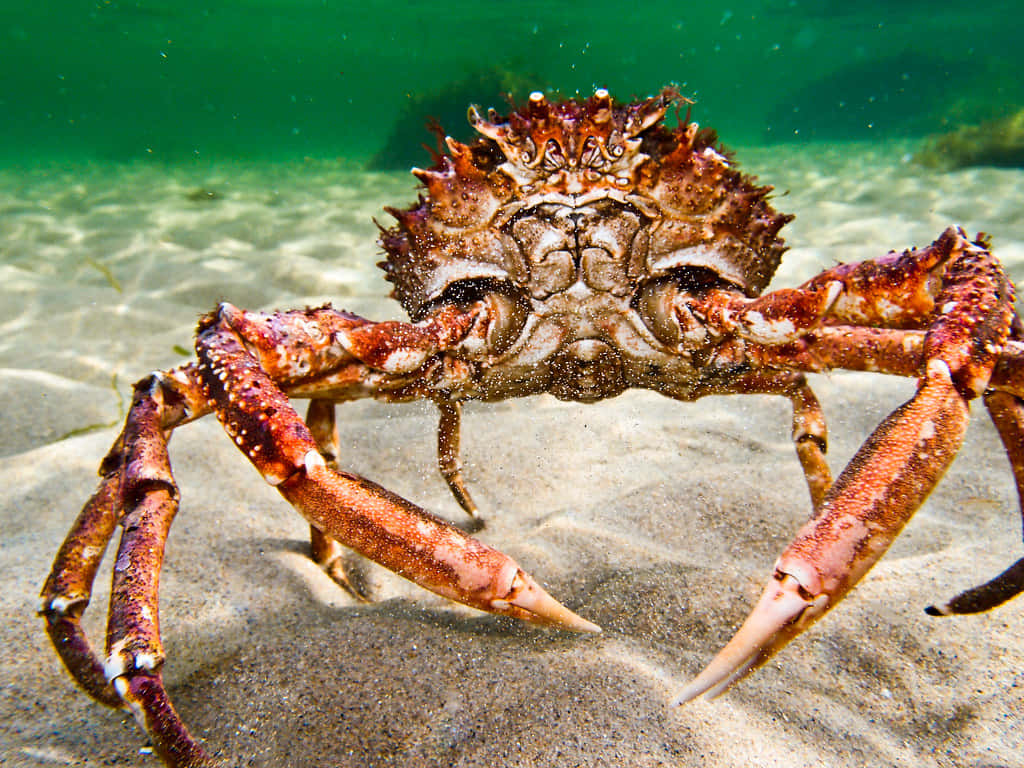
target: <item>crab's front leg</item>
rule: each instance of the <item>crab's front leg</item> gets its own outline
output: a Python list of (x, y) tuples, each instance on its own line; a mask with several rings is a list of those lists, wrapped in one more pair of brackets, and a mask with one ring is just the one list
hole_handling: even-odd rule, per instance
[[(920, 300), (920, 311), (933, 318), (923, 343), (924, 368), (916, 395), (888, 417), (872, 434), (826, 494), (820, 509), (777, 560), (772, 576), (754, 610), (724, 649), (680, 694), (676, 703), (683, 703), (705, 693), (717, 695), (764, 662), (838, 602), (877, 561), (945, 472), (963, 441), (971, 401), (985, 391), (1013, 317), (1013, 289), (1001, 268), (980, 243), (971, 243), (951, 229), (929, 249), (904, 255), (904, 264), (882, 263), (882, 276), (903, 269), (907, 303)], [(841, 301), (869, 315), (872, 302), (881, 307), (881, 292), (872, 292), (870, 274), (879, 265), (869, 264), (809, 285), (808, 295), (781, 296), (780, 305), (800, 306), (800, 300), (815, 301), (835, 318), (846, 319)], [(787, 321), (784, 311), (773, 315), (769, 304), (778, 297), (767, 296), (751, 320), (761, 335), (781, 328)], [(941, 279), (940, 289), (929, 296), (928, 281), (931, 274)], [(906, 279), (918, 267), (920, 280)]]
[(467, 334), (475, 317), (454, 310), (417, 325), (404, 323), (350, 324), (347, 316), (327, 309), (270, 316), (247, 313), (225, 304), (201, 325), (196, 345), (202, 379), (212, 408), (227, 431), (258, 470), (316, 529), (402, 576), (442, 596), (482, 610), (581, 631), (597, 631), (597, 627), (572, 613), (551, 597), (509, 557), (385, 489), (357, 475), (332, 469), (326, 462), (311, 431), (291, 407), (287, 394), (315, 392), (318, 386), (311, 372), (322, 363), (321, 354), (340, 358), (343, 364), (324, 374), (321, 389), (372, 387), (372, 377), (415, 382), (428, 362)]

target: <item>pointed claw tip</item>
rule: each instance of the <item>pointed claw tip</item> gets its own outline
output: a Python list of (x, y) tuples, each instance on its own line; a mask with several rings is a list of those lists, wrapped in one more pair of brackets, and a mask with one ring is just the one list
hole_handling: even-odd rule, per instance
[(796, 627), (796, 622), (807, 610), (824, 609), (828, 603), (827, 595), (821, 595), (810, 602), (801, 593), (799, 582), (791, 574), (785, 574), (781, 580), (774, 578), (768, 582), (757, 604), (729, 642), (672, 702), (672, 706), (679, 706), (703, 695), (709, 700), (715, 699), (759, 667), (803, 629)]
[(557, 601), (524, 572), (519, 571), (513, 594), (507, 600), (491, 600), (492, 607), (501, 612), (508, 612), (522, 619), (536, 623), (550, 625), (576, 632), (598, 633), (602, 631), (600, 627), (578, 615)]
[(749, 671), (751, 663), (749, 658), (742, 663), (731, 665), (724, 664), (717, 656), (716, 659), (686, 686), (671, 702), (670, 706), (677, 707), (690, 702), (703, 695), (709, 701), (717, 698)]
[(577, 617), (580, 622), (580, 628), (576, 631), (598, 634), (604, 633), (602, 627), (581, 617)]
[(545, 593), (546, 600), (531, 603), (529, 607), (519, 605), (532, 613), (536, 622), (550, 625), (573, 632), (599, 634), (603, 631), (601, 627), (578, 615)]
[(722, 665), (717, 658), (682, 690), (671, 702), (670, 706), (677, 707), (690, 702), (703, 695), (706, 700), (710, 701), (718, 698), (733, 686), (752, 672), (764, 658), (760, 652), (755, 651), (742, 661), (731, 665)]
[(670, 708), (676, 708), (688, 703), (699, 697), (702, 692), (700, 688), (694, 687), (691, 683), (670, 702)]

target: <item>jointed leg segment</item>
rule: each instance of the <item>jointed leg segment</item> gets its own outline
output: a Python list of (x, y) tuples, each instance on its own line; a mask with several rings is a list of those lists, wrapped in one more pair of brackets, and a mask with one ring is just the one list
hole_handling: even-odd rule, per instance
[[(460, 530), (366, 479), (329, 468), (312, 433), (292, 409), (287, 398), (260, 363), (262, 337), (240, 335), (246, 324), (229, 310), (202, 326), (197, 341), (201, 377), (212, 406), (227, 431), (259, 471), (321, 532), (433, 592), (480, 609), (533, 621), (558, 623), (580, 630), (597, 629), (558, 604), (507, 556), (465, 535)], [(389, 361), (422, 353), (422, 337), (411, 333), (390, 333), (378, 340), (363, 326), (361, 343), (371, 353)], [(406, 350), (401, 343), (403, 336), (411, 346)]]
[(438, 461), (440, 471), (455, 499), (471, 518), (473, 523), (473, 530), (480, 530), (484, 524), (476, 505), (464, 483), (460, 455), (461, 405), (458, 401), (440, 399), (436, 401), (440, 415), (438, 431)]
[[(158, 586), (165, 542), (179, 501), (167, 453), (167, 441), (174, 428), (214, 410), (233, 440), (259, 470), (310, 521), (314, 531), (314, 557), (329, 562), (341, 541), (430, 590), (483, 610), (584, 631), (599, 629), (557, 603), (509, 558), (371, 482), (332, 468), (338, 449), (332, 400), (313, 400), (308, 427), (292, 409), (285, 389), (299, 393), (323, 391), (340, 400), (375, 394), (378, 384), (398, 393), (424, 373), (414, 367), (466, 333), (473, 322), (471, 313), (415, 325), (390, 323), (375, 325), (358, 317), (325, 309), (275, 315), (243, 313), (227, 305), (203, 320), (197, 340), (198, 364), (156, 374), (138, 383), (124, 429), (100, 468), (104, 478), (71, 530), (44, 585), (42, 609), (52, 641), (75, 680), (101, 703), (131, 710), (168, 766), (207, 765), (209, 758), (175, 713), (162, 682), (164, 655), (159, 633)], [(105, 661), (93, 651), (80, 624), (102, 556), (118, 524), (124, 528), (114, 567)]]
[[(901, 282), (906, 306), (920, 305), (931, 319), (919, 348), (923, 358), (918, 390), (914, 397), (882, 422), (825, 495), (818, 511), (781, 555), (758, 604), (727, 646), (678, 696), (678, 704), (703, 694), (717, 695), (763, 663), (837, 603), (877, 561), (945, 472), (960, 447), (968, 420), (969, 401), (987, 390), (1013, 319), (1013, 289), (1005, 274), (981, 243), (970, 243), (951, 229), (930, 248), (889, 259), (877, 266), (869, 263), (834, 269), (809, 283), (811, 302), (827, 291), (828, 315), (846, 323), (858, 312), (865, 320), (880, 321), (888, 310), (881, 296), (872, 291), (873, 279), (894, 282), (893, 270), (906, 272)], [(799, 290), (775, 303), (771, 295), (749, 301), (748, 311), (724, 315), (742, 334), (744, 322), (763, 338), (770, 330), (785, 327), (786, 312), (801, 301)], [(999, 428), (1005, 442), (1021, 441), (1020, 410), (1003, 420), (1013, 424)], [(792, 332), (794, 336), (775, 340), (780, 344), (797, 344), (812, 336), (824, 317)], [(998, 397), (993, 415), (997, 422), (1010, 408)], [(929, 277), (938, 271), (941, 281), (933, 296)], [(1007, 446), (1017, 474), (1020, 466), (1011, 445)], [(895, 322), (906, 322), (907, 318), (894, 312)]]
[[(1013, 394), (993, 390), (985, 393), (984, 402), (999, 433), (1010, 462), (1017, 488), (1019, 505), (1024, 514), (1024, 402)], [(929, 606), (926, 610), (931, 616), (985, 612), (1011, 599), (1024, 591), (1024, 557), (1019, 560), (989, 581), (965, 591), (939, 606)]]
[[(158, 624), (158, 586), (164, 546), (179, 500), (167, 457), (165, 436), (174, 426), (204, 413), (195, 368), (190, 366), (163, 374), (155, 374), (137, 384), (124, 430), (103, 462), (101, 485), (83, 510), (56, 559), (43, 590), (42, 610), (53, 642), (73, 677), (102, 704), (129, 709), (152, 739), (156, 750), (169, 765), (189, 766), (205, 764), (207, 757), (173, 710), (160, 677), (164, 659)], [(108, 622), (105, 661), (101, 661), (88, 643), (79, 620), (90, 599), (92, 583), (108, 543), (118, 523), (124, 528), (115, 563)]]
[(41, 613), (46, 620), (48, 633), (55, 648), (69, 671), (82, 688), (98, 701), (112, 707), (122, 707), (121, 700), (105, 676), (103, 663), (92, 648), (81, 625), (81, 617), (90, 600), (94, 579), (118, 522), (120, 507), (118, 502), (123, 464), (123, 439), (120, 435), (101, 467), (102, 480), (95, 493), (85, 505), (57, 555), (53, 569), (43, 588)]
[[(314, 526), (310, 524), (310, 556), (337, 584), (359, 601), (368, 602), (369, 596), (358, 580), (352, 577), (345, 566), (346, 549), (337, 541)], [(335, 405), (333, 401), (321, 399), (311, 399), (307, 412), (306, 423), (329, 468), (337, 470), (337, 461), (340, 451), (339, 436), (336, 422)]]

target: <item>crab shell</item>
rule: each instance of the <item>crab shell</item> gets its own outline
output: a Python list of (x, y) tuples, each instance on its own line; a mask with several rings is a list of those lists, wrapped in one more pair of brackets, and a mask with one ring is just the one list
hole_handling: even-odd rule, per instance
[(715, 141), (715, 133), (691, 123), (668, 129), (662, 122), (669, 107), (685, 99), (672, 86), (653, 97), (630, 104), (616, 104), (602, 88), (587, 100), (550, 103), (537, 91), (524, 106), (501, 118), (492, 109), (485, 120), (473, 106), (468, 118), (481, 137), (469, 146), (446, 137), (448, 150), (430, 170), (412, 169), (427, 191), (407, 210), (387, 209), (399, 222), (380, 237), (388, 258), (380, 264), (395, 287), (392, 294), (415, 321), (421, 319), (437, 304), (483, 286), (537, 305), (582, 283), (590, 291), (606, 292), (632, 303), (649, 283), (668, 277), (735, 287), (750, 297), (760, 294), (771, 280), (785, 247), (777, 232), (793, 217), (775, 212), (766, 199), (773, 187), (758, 185), (735, 169)]

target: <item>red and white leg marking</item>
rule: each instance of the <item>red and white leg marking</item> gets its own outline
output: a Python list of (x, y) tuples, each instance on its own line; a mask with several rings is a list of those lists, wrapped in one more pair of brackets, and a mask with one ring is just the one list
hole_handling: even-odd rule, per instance
[(101, 467), (103, 477), (97, 490), (84, 507), (59, 551), (52, 570), (43, 588), (40, 613), (45, 619), (50, 639), (69, 672), (79, 685), (98, 701), (112, 707), (121, 707), (123, 703), (105, 676), (103, 662), (93, 649), (81, 625), (81, 617), (90, 601), (94, 579), (117, 525), (121, 509), (119, 496), (123, 464), (121, 451), (122, 441), (120, 436)]
[[(158, 585), (166, 539), (179, 503), (167, 453), (167, 440), (174, 428), (214, 410), (234, 440), (267, 479), (307, 516), (325, 543), (337, 538), (430, 589), (480, 609), (581, 631), (599, 630), (556, 602), (508, 557), (366, 480), (329, 469), (313, 434), (294, 412), (281, 386), (296, 394), (325, 394), (341, 400), (380, 394), (400, 399), (418, 394), (419, 366), (472, 330), (475, 314), (446, 309), (421, 324), (375, 323), (327, 308), (290, 313), (244, 313), (227, 304), (201, 322), (197, 348), (201, 363), (153, 375), (137, 384), (125, 428), (101, 466), (102, 484), (84, 508), (60, 550), (43, 589), (41, 611), (55, 647), (75, 680), (100, 703), (131, 710), (165, 763), (179, 768), (209, 764), (209, 759), (175, 712), (162, 682), (164, 655), (159, 632)], [(96, 655), (82, 629), (80, 619), (105, 550), (118, 523), (124, 528), (116, 559), (108, 620), (106, 660)], [(333, 419), (322, 402), (314, 404), (311, 420), (324, 447), (336, 452)]]

